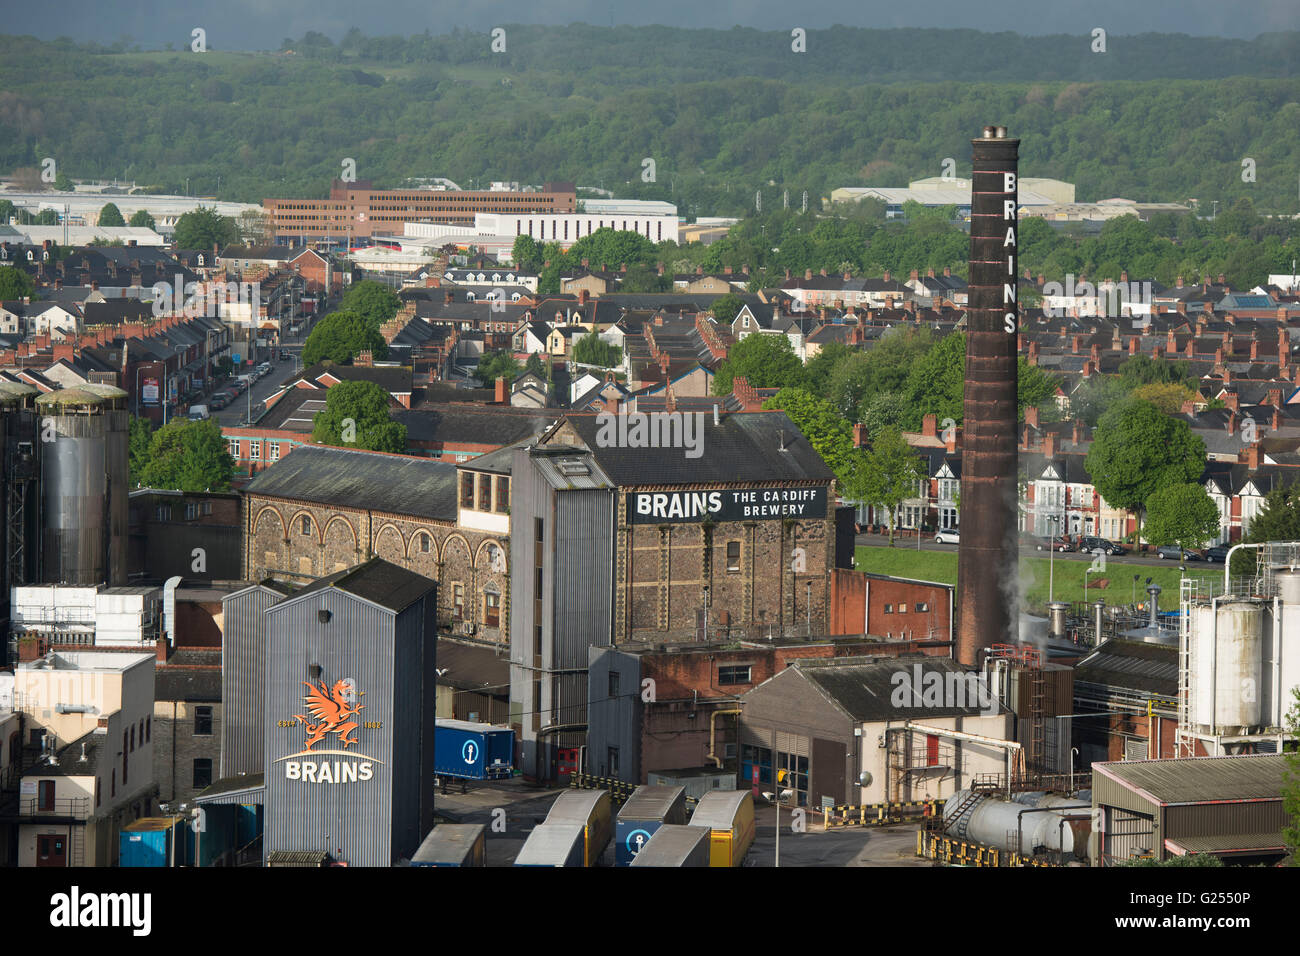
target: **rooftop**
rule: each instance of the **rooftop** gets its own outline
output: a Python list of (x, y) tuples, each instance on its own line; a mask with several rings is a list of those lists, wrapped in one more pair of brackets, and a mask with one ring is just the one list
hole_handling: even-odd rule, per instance
[(1280, 800), (1288, 758), (1283, 753), (1095, 763), (1091, 769), (1164, 806), (1233, 801)]

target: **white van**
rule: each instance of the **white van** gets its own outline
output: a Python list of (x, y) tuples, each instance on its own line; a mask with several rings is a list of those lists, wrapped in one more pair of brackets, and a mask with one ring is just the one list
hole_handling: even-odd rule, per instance
[(210, 419), (210, 412), (207, 405), (200, 404), (191, 406), (188, 413), (188, 419), (191, 421), (202, 421)]

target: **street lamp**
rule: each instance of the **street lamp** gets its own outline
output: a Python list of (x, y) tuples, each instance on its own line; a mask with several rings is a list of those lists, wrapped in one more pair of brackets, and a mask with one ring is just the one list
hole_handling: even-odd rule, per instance
[[(1049, 536), (1049, 604), (1053, 602), (1054, 598), (1054, 555), (1056, 548), (1056, 534), (1054, 530)], [(1046, 515), (1047, 520), (1052, 523), (1054, 529), (1059, 525), (1060, 517), (1057, 515)]]
[[(787, 800), (794, 796), (794, 790), (784, 789), (777, 793), (769, 792), (763, 792), (764, 797), (773, 803), (776, 810), (776, 827), (775, 866), (779, 868), (780, 812), (783, 801)], [(778, 785), (785, 782), (789, 774), (789, 770), (776, 770), (776, 781)]]

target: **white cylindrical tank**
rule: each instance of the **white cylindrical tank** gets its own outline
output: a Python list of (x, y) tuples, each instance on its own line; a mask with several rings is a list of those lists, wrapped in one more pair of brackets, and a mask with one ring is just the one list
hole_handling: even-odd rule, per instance
[[(1091, 819), (1076, 812), (1090, 805), (1079, 800), (1047, 794), (1037, 796), (1037, 807), (1029, 806), (1029, 802), (1007, 801), (988, 796), (980, 797), (978, 802), (967, 807), (959, 821), (951, 827), (950, 833), (959, 839), (1029, 855), (1043, 849), (1083, 858), (1086, 854)], [(954, 794), (944, 805), (944, 821), (950, 824), (970, 792), (963, 789)], [(1037, 812), (1046, 807), (1076, 811), (1071, 817), (1059, 812)], [(1020, 845), (1016, 846), (1017, 831), (1020, 835)]]
[(1218, 610), (1217, 655), (1214, 663), (1215, 683), (1214, 721), (1222, 733), (1244, 733), (1248, 728), (1261, 726), (1261, 696), (1263, 692), (1263, 669), (1265, 625), (1269, 616), (1265, 603), (1257, 600), (1239, 600), (1220, 603)]
[[(1286, 714), (1294, 700), (1292, 689), (1300, 684), (1300, 571), (1283, 571), (1275, 574), (1282, 603), (1280, 610), (1281, 615), (1280, 642), (1276, 690), (1270, 695), (1268, 711), (1263, 715), (1264, 721), (1268, 726), (1285, 726)], [(1273, 638), (1270, 632), (1269, 641)]]
[(1211, 603), (1193, 605), (1191, 612), (1188, 671), (1191, 722), (1200, 732), (1211, 733), (1214, 720), (1214, 686), (1211, 677), (1211, 669), (1214, 656), (1215, 610)]

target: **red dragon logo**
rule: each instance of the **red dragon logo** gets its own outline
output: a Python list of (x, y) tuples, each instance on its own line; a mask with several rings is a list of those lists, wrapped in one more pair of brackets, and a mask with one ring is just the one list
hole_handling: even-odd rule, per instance
[(358, 727), (358, 722), (348, 720), (366, 706), (349, 704), (346, 699), (352, 689), (344, 680), (338, 680), (329, 689), (322, 681), (318, 687), (309, 682), (301, 682), (310, 689), (304, 697), (309, 715), (297, 714), (293, 716), (306, 727), (308, 735), (304, 750), (309, 751), (330, 733), (338, 734), (344, 749), (357, 742), (357, 738), (347, 736)]

